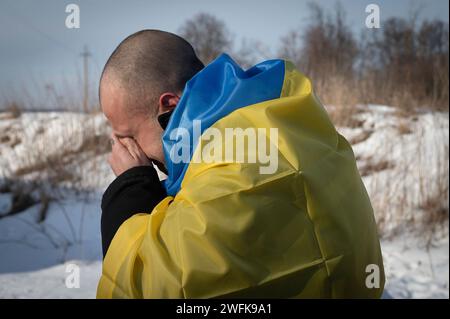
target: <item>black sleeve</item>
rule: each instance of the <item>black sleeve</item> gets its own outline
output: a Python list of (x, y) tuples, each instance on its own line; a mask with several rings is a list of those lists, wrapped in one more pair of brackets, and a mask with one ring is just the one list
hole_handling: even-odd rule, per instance
[(101, 228), (103, 256), (104, 258), (109, 246), (116, 232), (123, 222), (135, 214), (140, 213), (150, 213), (159, 202), (166, 197), (166, 192), (162, 184), (159, 180), (158, 175), (154, 167), (150, 166), (138, 166), (130, 169), (118, 176), (109, 186), (103, 195), (101, 206), (102, 211), (101, 222)]

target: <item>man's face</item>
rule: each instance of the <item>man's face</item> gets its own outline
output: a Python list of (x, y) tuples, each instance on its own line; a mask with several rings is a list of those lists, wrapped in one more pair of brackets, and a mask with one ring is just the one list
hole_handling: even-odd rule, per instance
[(100, 94), (101, 106), (104, 114), (107, 118), (112, 128), (113, 134), (119, 139), (128, 137), (134, 139), (144, 152), (149, 159), (158, 161), (159, 166), (165, 162), (162, 147), (162, 137), (163, 131), (157, 120), (157, 117), (150, 114), (133, 114), (127, 111), (128, 109), (126, 103), (127, 102), (125, 89), (107, 80), (102, 83)]

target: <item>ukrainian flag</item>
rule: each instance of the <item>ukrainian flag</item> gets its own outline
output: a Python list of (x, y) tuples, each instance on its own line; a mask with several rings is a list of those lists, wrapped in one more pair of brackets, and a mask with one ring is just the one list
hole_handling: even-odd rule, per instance
[[(384, 288), (383, 262), (372, 207), (358, 171), (351, 146), (335, 129), (322, 105), (313, 92), (311, 82), (288, 61), (280, 60), (266, 61), (244, 71), (225, 53), (211, 63), (189, 81), (165, 131), (163, 141), (168, 177), (165, 184), (169, 196), (160, 202), (150, 214), (137, 214), (123, 223), (117, 232), (106, 254), (97, 293), (98, 298), (199, 298), (222, 297), (308, 298), (379, 298)], [(201, 141), (207, 129), (214, 128), (224, 136), (226, 128), (277, 128), (277, 169), (272, 174), (260, 174), (260, 163), (217, 161), (173, 161), (180, 144), (180, 135), (170, 133), (180, 128), (192, 138), (185, 146), (189, 159), (200, 158), (205, 146)], [(195, 139), (194, 120), (201, 120), (200, 138)], [(234, 145), (232, 140), (214, 140), (220, 146)]]

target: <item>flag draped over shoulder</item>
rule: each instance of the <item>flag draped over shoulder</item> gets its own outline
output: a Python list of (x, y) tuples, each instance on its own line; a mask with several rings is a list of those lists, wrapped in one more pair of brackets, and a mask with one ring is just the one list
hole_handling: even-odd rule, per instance
[[(314, 94), (310, 81), (289, 62), (282, 60), (265, 61), (244, 72), (228, 55), (222, 55), (189, 81), (165, 131), (163, 141), (168, 177), (165, 183), (168, 196), (157, 205), (150, 214), (136, 214), (124, 222), (115, 234), (105, 258), (97, 293), (98, 298), (206, 298), (210, 297), (339, 298), (379, 298), (384, 288), (384, 273), (381, 252), (372, 207), (359, 173), (351, 146), (334, 128), (324, 108)], [(171, 133), (180, 128), (192, 140), (184, 149), (189, 159), (200, 158), (207, 144), (201, 142), (207, 129), (213, 128), (222, 133), (228, 128), (277, 128), (277, 168), (271, 174), (261, 174), (259, 163), (231, 161), (173, 161), (181, 135)], [(233, 141), (226, 138), (213, 141), (216, 146), (230, 146)], [(202, 126), (196, 138), (194, 120), (200, 120)], [(369, 273), (366, 269), (375, 269), (379, 272)], [(373, 275), (368, 286), (368, 275)]]

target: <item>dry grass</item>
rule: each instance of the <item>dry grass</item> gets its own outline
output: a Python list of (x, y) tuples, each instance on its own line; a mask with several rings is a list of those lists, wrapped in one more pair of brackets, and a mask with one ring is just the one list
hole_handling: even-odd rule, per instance
[[(365, 141), (373, 134), (373, 130), (363, 130), (362, 132), (354, 136), (348, 140), (350, 144), (355, 145)], [(347, 126), (350, 127), (359, 127), (362, 125), (361, 121), (358, 121), (358, 126)]]
[(20, 116), (22, 113), (22, 107), (16, 102), (9, 102), (4, 108), (4, 110), (1, 114), (0, 112), (0, 120), (5, 119), (14, 119), (20, 117)]
[(391, 169), (395, 167), (394, 163), (391, 162), (387, 160), (383, 160), (375, 161), (372, 159), (365, 159), (364, 163), (366, 163), (360, 167), (359, 170), (362, 177), (368, 176), (385, 170)]
[(397, 127), (398, 132), (402, 135), (407, 134), (411, 134), (412, 132), (412, 130), (410, 126), (406, 121), (402, 120), (401, 120)]

